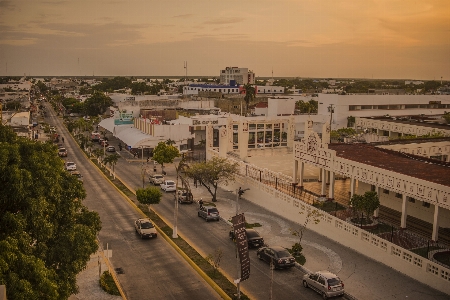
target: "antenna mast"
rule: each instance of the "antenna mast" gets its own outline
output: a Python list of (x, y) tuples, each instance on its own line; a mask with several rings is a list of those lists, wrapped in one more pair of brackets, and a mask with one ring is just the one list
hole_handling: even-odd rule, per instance
[(187, 61), (184, 61), (185, 76), (185, 86), (187, 82)]

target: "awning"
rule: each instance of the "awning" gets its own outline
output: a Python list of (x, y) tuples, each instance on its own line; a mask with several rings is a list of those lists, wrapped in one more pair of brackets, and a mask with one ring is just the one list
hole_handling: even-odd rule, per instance
[(142, 148), (140, 147), (148, 148), (152, 148), (156, 147), (159, 142), (163, 141), (163, 139), (146, 134), (135, 128), (132, 124), (118, 125), (114, 125), (114, 118), (108, 118), (101, 121), (99, 125), (112, 133), (116, 137), (132, 148)]

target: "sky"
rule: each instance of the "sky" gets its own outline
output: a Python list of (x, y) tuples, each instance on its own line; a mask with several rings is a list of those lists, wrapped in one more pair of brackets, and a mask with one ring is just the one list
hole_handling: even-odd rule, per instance
[(0, 76), (149, 76), (185, 76), (187, 62), (187, 76), (220, 76), (220, 70), (226, 67), (244, 67), (254, 71), (257, 77), (285, 77), (397, 79), (450, 80), (450, 0), (225, 0), (20, 0), (0, 0)]

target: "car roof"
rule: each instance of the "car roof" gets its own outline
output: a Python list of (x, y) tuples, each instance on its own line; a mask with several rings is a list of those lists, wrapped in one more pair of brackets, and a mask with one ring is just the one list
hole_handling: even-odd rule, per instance
[(73, 162), (67, 161), (69, 162), (66, 162), (67, 166), (69, 164), (76, 164)]
[(271, 247), (267, 247), (273, 250), (278, 252), (279, 251), (286, 251), (286, 248), (279, 246), (269, 246)]
[(160, 176), (164, 176), (160, 174), (155, 174), (153, 175), (151, 176), (153, 177)]
[(165, 180), (165, 182), (175, 182), (172, 180)]
[(146, 218), (141, 218), (136, 221), (145, 222), (150, 222), (151, 223), (150, 219)]
[(325, 270), (321, 271), (316, 272), (316, 273), (321, 275), (327, 279), (335, 278), (338, 277), (338, 276), (334, 274), (329, 271)]
[(62, 147), (58, 149), (60, 150), (58, 151), (66, 151), (66, 149)]

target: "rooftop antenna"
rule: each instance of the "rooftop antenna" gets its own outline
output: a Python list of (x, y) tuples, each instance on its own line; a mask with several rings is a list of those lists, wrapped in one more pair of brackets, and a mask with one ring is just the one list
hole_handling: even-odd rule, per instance
[(187, 61), (184, 61), (185, 76), (185, 86), (187, 82)]

